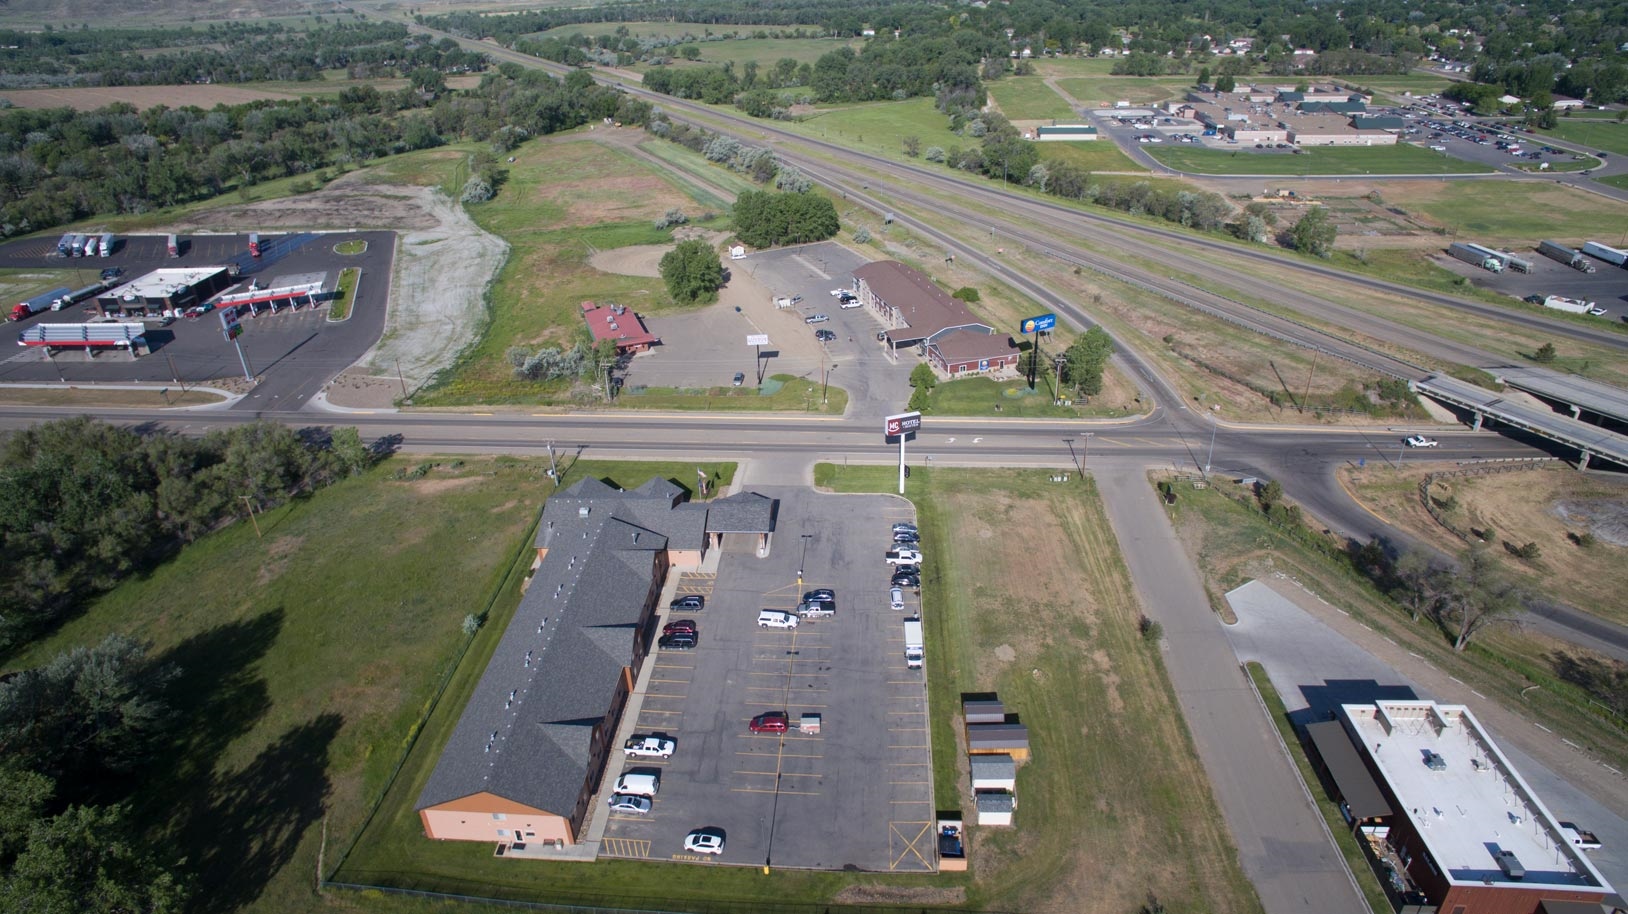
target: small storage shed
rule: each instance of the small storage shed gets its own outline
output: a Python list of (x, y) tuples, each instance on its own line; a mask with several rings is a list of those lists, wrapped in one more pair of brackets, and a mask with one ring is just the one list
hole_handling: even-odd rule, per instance
[(1011, 826), (1016, 803), (1015, 795), (1003, 792), (981, 792), (976, 794), (977, 823), (981, 826)]
[(1029, 741), (1026, 725), (1011, 723), (996, 724), (968, 724), (967, 729), (968, 755), (1005, 754), (1016, 760), (1026, 760), (1029, 756)]
[(972, 785), (975, 792), (989, 790), (1015, 792), (1016, 763), (1009, 753), (975, 755), (969, 756)]
[(963, 702), (963, 712), (965, 723), (970, 724), (1000, 724), (1005, 722), (1005, 716), (1004, 703), (997, 699), (992, 700), (967, 700)]

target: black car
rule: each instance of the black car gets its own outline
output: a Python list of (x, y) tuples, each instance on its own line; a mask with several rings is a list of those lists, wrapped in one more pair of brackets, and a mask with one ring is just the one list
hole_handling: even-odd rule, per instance
[(890, 584), (895, 587), (910, 587), (915, 588), (920, 586), (920, 579), (919, 574), (910, 572), (898, 572), (893, 575)]
[(679, 633), (664, 635), (658, 639), (658, 648), (665, 650), (686, 650), (693, 649), (697, 646), (698, 638), (695, 633)]
[(670, 609), (677, 611), (699, 612), (703, 610), (705, 605), (705, 599), (703, 595), (691, 594), (678, 597), (670, 603)]
[(913, 564), (899, 564), (894, 567), (894, 575), (906, 574), (915, 576), (919, 579), (920, 570), (919, 565)]
[(111, 281), (116, 279), (123, 275), (124, 271), (122, 267), (110, 267), (102, 270), (100, 276), (101, 280), (106, 281)]
[(827, 588), (817, 588), (804, 593), (802, 597), (802, 602), (825, 601), (834, 601), (835, 597), (834, 590)]
[(897, 545), (915, 545), (919, 544), (920, 540), (919, 536), (915, 533), (896, 533), (893, 538), (893, 542)]
[(832, 330), (821, 329), (816, 332), (816, 340), (823, 342), (829, 342), (836, 340), (836, 335)]

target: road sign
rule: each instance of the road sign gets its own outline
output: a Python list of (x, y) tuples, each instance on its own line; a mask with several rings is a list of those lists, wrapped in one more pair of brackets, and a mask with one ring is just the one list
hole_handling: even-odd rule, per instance
[(1028, 334), (1038, 332), (1048, 332), (1054, 330), (1056, 323), (1056, 314), (1045, 314), (1025, 319), (1021, 323), (1021, 334)]
[(237, 319), (237, 308), (229, 307), (219, 311), (223, 334), (226, 341), (232, 341), (242, 334), (243, 330), (241, 324)]
[(750, 334), (746, 336), (746, 344), (749, 346), (764, 346), (769, 345), (769, 337), (765, 334)]
[(921, 426), (921, 412), (913, 412), (885, 417), (885, 436), (892, 437), (918, 431)]

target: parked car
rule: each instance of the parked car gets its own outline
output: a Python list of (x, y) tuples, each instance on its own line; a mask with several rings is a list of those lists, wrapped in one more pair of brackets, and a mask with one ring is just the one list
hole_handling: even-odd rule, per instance
[(652, 809), (652, 802), (648, 797), (629, 794), (613, 793), (609, 799), (610, 809), (614, 812), (618, 812), (638, 814), (646, 814)]
[(691, 594), (678, 597), (669, 604), (670, 610), (681, 611), (703, 611), (705, 604), (705, 596), (697, 594)]
[(1437, 447), (1440, 443), (1434, 439), (1420, 435), (1416, 435), (1405, 438), (1405, 442), (1408, 447), (1423, 448)]
[(894, 575), (905, 574), (916, 576), (919, 581), (920, 569), (919, 564), (910, 564), (899, 564), (894, 566)]
[(733, 377), (732, 382), (732, 386), (736, 387), (740, 387), (744, 384), (745, 376), (743, 372), (736, 372)]
[(824, 329), (816, 330), (816, 339), (821, 342), (830, 342), (836, 340), (836, 335), (834, 331)]
[(919, 535), (913, 532), (902, 532), (894, 534), (893, 541), (896, 545), (914, 545), (919, 544), (920, 540)]
[(1588, 308), (1588, 313), (1593, 316), (1604, 316), (1609, 312), (1605, 309), (1593, 306)]
[(890, 583), (893, 587), (905, 587), (920, 588), (920, 578), (918, 573), (900, 571), (893, 574)]
[(828, 315), (823, 313), (816, 313), (805, 318), (805, 324), (815, 324), (827, 322), (830, 319)]
[(758, 625), (763, 628), (794, 629), (798, 626), (798, 616), (790, 612), (766, 609), (759, 612)]
[(785, 733), (789, 728), (789, 714), (784, 711), (772, 711), (760, 714), (752, 718), (749, 724), (749, 731), (753, 733)]
[(676, 747), (675, 741), (654, 736), (641, 736), (635, 735), (626, 741), (623, 748), (626, 757), (635, 758), (659, 758), (666, 759), (672, 756)]
[(835, 595), (834, 590), (830, 588), (816, 588), (806, 592), (802, 596), (802, 601), (813, 601), (817, 600), (826, 601), (835, 601)]
[(669, 635), (664, 635), (658, 639), (658, 648), (664, 650), (690, 650), (696, 648), (698, 644), (698, 635), (689, 633), (678, 633)]
[(694, 619), (676, 619), (667, 623), (663, 628), (663, 635), (680, 634), (698, 635), (698, 625)]
[(855, 298), (845, 298), (841, 300), (839, 307), (843, 310), (862, 308), (862, 302)]
[(111, 281), (117, 279), (123, 275), (124, 271), (123, 267), (111, 267), (101, 270), (100, 277), (102, 281)]
[(804, 619), (827, 618), (835, 615), (835, 602), (830, 600), (810, 600), (799, 604), (796, 611), (799, 618)]
[(890, 609), (897, 611), (903, 610), (905, 606), (904, 596), (902, 588), (898, 586), (893, 586), (890, 590)]
[(902, 522), (893, 524), (891, 529), (893, 534), (904, 533), (914, 533), (918, 532), (918, 528), (914, 523)]
[(691, 831), (684, 840), (683, 846), (685, 851), (695, 853), (714, 855), (722, 854), (725, 844), (725, 834), (722, 829), (712, 828), (703, 828)]
[(653, 797), (659, 790), (659, 773), (654, 770), (630, 771), (618, 777), (615, 783), (613, 793), (620, 794), (628, 794), (646, 797)]
[(906, 564), (919, 565), (922, 555), (914, 549), (900, 548), (886, 552), (886, 560), (888, 564), (897, 565), (902, 565)]
[(844, 304), (851, 303), (857, 303), (860, 301), (858, 296), (850, 292), (845, 292), (837, 297), (839, 302)]
[(850, 294), (847, 289), (837, 288), (829, 291), (829, 296), (841, 298), (846, 295)]

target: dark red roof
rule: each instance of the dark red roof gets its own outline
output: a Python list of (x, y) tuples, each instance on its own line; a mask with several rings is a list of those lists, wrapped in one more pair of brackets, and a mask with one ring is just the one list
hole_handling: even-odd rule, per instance
[(654, 345), (659, 340), (646, 329), (636, 314), (624, 308), (619, 315), (610, 307), (600, 307), (591, 302), (582, 302), (583, 315), (595, 342), (607, 339), (615, 340), (618, 348)]

